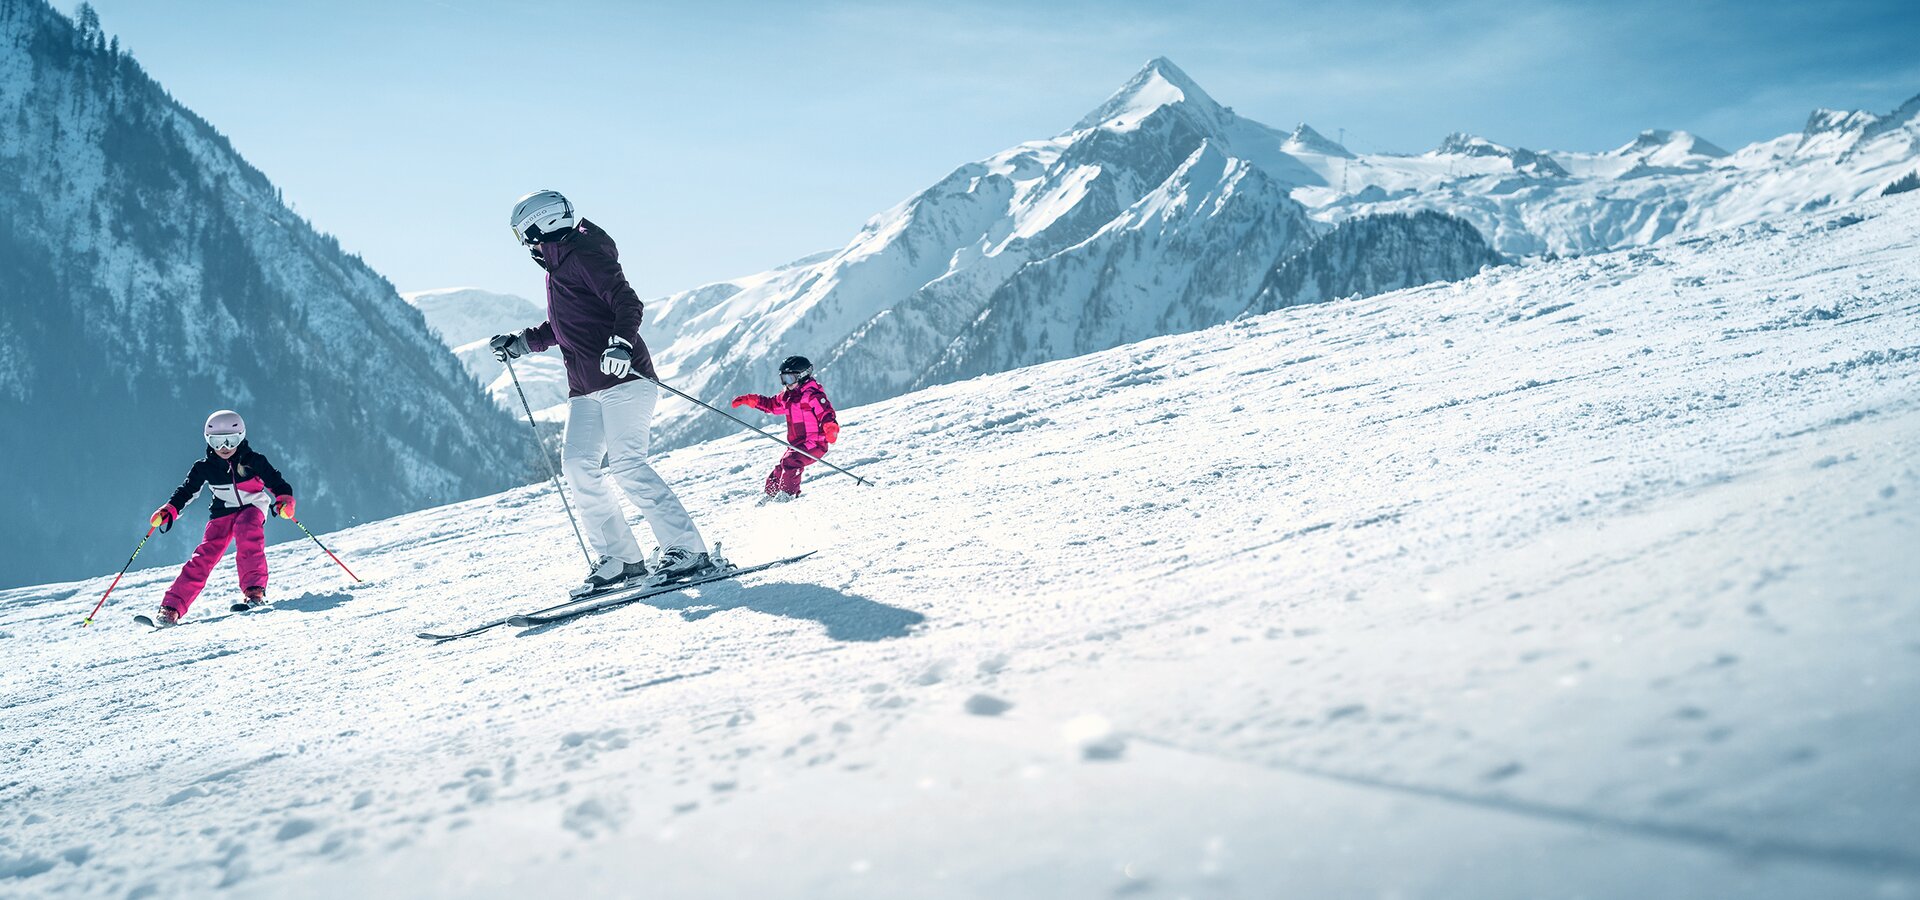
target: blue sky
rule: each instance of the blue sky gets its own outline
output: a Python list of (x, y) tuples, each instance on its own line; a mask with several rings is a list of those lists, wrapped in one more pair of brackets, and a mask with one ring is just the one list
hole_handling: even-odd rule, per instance
[(645, 297), (752, 272), (845, 242), (863, 221), (967, 161), (1067, 128), (1154, 56), (1168, 56), (1221, 103), (1278, 129), (1304, 121), (1362, 151), (1423, 152), (1457, 129), (1532, 148), (1600, 150), (1628, 142), (1641, 128), (1685, 128), (1729, 148), (1798, 129), (1815, 106), (1887, 111), (1920, 91), (1920, 4), (1901, 2), (1243, 3), (707, 3), (670, 6), (602, 0), (330, 0), (326, 2), (94, 0), (103, 23), (173, 95), (208, 119), (277, 184), (299, 211), (406, 290), (467, 284), (539, 298), (541, 277), (503, 227), (513, 199), (534, 188), (559, 188), (620, 241), (630, 278)]

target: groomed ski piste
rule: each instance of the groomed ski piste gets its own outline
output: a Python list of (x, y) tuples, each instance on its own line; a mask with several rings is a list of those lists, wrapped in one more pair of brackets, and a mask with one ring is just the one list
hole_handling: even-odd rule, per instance
[(433, 644), (414, 635), (556, 604), (584, 565), (551, 488), (539, 485), (322, 536), (368, 581), (355, 586), (304, 540), (271, 547), (273, 609), (229, 616), (233, 571), (226, 563), (183, 627), (152, 633), (129, 620), (155, 602), (192, 540), (151, 547), (91, 630), (77, 625), (112, 576), (0, 593), (0, 893), (40, 896), (1213, 897), (1914, 897), (1920, 886), (1920, 277), (1920, 192), (1743, 227), (1683, 243), (1490, 271), (1468, 281), (1306, 307), (941, 387), (841, 413), (846, 433), (830, 458), (876, 480), (871, 490), (812, 470), (802, 502), (755, 509), (750, 501), (776, 450), (742, 435), (659, 457), (708, 536), (743, 564), (817, 550), (806, 562), (557, 624)]

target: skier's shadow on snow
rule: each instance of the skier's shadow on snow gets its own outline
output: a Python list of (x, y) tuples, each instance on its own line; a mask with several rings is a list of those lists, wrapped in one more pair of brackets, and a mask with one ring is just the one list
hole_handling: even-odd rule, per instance
[(906, 636), (927, 618), (922, 613), (892, 606), (818, 585), (791, 583), (746, 586), (732, 585), (707, 590), (696, 597), (685, 592), (656, 596), (638, 602), (665, 610), (680, 611), (686, 621), (697, 621), (722, 612), (743, 608), (763, 614), (816, 621), (825, 627), (830, 638), (841, 641), (876, 641)]
[[(926, 617), (921, 613), (891, 606), (816, 585), (783, 583), (745, 587), (735, 584), (709, 585), (615, 605), (584, 614), (581, 619), (617, 611), (631, 605), (645, 605), (668, 611), (678, 611), (687, 622), (697, 621), (722, 612), (738, 609), (818, 622), (826, 627), (829, 638), (844, 641), (875, 641), (908, 636)], [(563, 627), (576, 618), (527, 627), (515, 636), (530, 637)]]
[(296, 598), (274, 601), (272, 607), (276, 609), (310, 612), (322, 611), (335, 608), (354, 599), (352, 594), (344, 592), (333, 592), (324, 594), (308, 593)]

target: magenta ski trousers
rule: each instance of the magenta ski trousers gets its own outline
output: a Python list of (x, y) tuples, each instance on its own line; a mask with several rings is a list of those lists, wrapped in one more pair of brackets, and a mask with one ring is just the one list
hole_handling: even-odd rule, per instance
[(230, 544), (237, 544), (236, 559), (242, 590), (253, 587), (266, 588), (268, 581), (268, 570), (264, 550), (264, 514), (258, 507), (250, 506), (233, 514), (214, 518), (208, 522), (202, 540), (165, 594), (162, 604), (183, 616), (202, 590)]
[[(772, 495), (782, 492), (791, 495), (799, 495), (803, 468), (815, 462), (815, 459), (801, 453), (789, 450), (780, 459), (768, 476), (765, 485), (765, 494)], [(827, 444), (816, 445), (803, 448), (814, 457), (824, 458), (827, 452)]]

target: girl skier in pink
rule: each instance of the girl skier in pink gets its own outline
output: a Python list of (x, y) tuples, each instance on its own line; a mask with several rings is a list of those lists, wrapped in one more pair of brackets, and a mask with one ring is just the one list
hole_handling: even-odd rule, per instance
[(218, 410), (207, 419), (202, 432), (208, 447), (205, 457), (196, 461), (167, 503), (153, 513), (149, 523), (165, 532), (175, 523), (182, 509), (196, 497), (203, 485), (212, 492), (211, 515), (202, 540), (165, 595), (153, 622), (156, 627), (174, 626), (185, 615), (230, 544), (237, 544), (237, 565), (245, 606), (264, 605), (269, 572), (264, 553), (264, 521), (268, 511), (291, 520), (296, 509), (292, 489), (265, 457), (248, 446), (243, 418), (232, 410)]
[(733, 408), (746, 405), (768, 413), (785, 414), (788, 423), (787, 442), (805, 450), (806, 454), (790, 450), (778, 462), (765, 481), (765, 498), (760, 502), (793, 500), (799, 497), (802, 469), (816, 459), (808, 457), (824, 457), (830, 444), (837, 440), (839, 429), (836, 416), (823, 388), (812, 376), (812, 364), (804, 357), (794, 356), (786, 359), (780, 366), (780, 378), (785, 390), (771, 397), (757, 394), (740, 395), (732, 401)]

